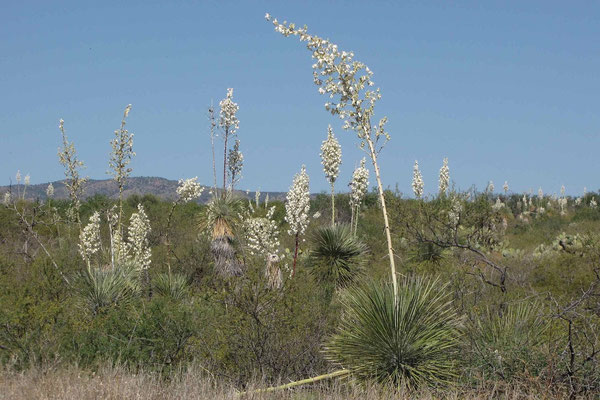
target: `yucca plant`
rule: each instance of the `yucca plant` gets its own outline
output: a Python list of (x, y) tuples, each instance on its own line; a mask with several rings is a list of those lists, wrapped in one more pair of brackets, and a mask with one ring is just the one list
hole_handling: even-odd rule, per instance
[(208, 204), (201, 217), (201, 223), (202, 227), (209, 230), (212, 238), (211, 249), (215, 262), (215, 269), (218, 274), (224, 276), (238, 276), (242, 274), (241, 264), (237, 261), (234, 245), (234, 241), (235, 237), (234, 232), (239, 222), (239, 217), (242, 207), (241, 201), (233, 196), (232, 192), (224, 191), (221, 193), (216, 193)]
[(129, 301), (140, 291), (140, 283), (139, 271), (133, 263), (124, 263), (115, 268), (107, 266), (102, 268), (85, 268), (80, 276), (79, 294), (85, 306), (94, 316), (107, 307)]
[(154, 281), (154, 288), (157, 295), (169, 298), (176, 301), (184, 299), (189, 293), (190, 286), (188, 277), (182, 274), (174, 273), (162, 273), (157, 276)]
[(371, 282), (364, 286), (350, 289), (343, 296), (342, 301), (345, 311), (337, 331), (330, 339), (325, 348), (326, 357), (346, 369), (355, 377), (361, 380), (371, 380), (414, 388), (425, 386), (436, 386), (447, 383), (454, 377), (455, 362), (452, 355), (458, 341), (460, 320), (451, 305), (449, 296), (444, 286), (439, 281), (422, 278), (406, 278), (400, 286), (395, 299), (393, 285), (385, 283)]
[(468, 327), (471, 349), (470, 354), (471, 364), (478, 374), (484, 374), (484, 378), (488, 377), (501, 378), (509, 380), (516, 375), (523, 374), (535, 374), (543, 364), (545, 360), (542, 350), (546, 337), (545, 333), (548, 327), (540, 305), (534, 302), (522, 302), (517, 304), (512, 304), (500, 309), (486, 308), (483, 313), (472, 320)]
[(351, 229), (348, 225), (342, 224), (319, 227), (314, 234), (312, 240), (313, 246), (309, 256), (309, 260), (311, 268), (311, 272), (318, 282), (327, 284), (331, 284), (338, 288), (346, 287), (357, 280), (360, 276), (364, 274), (364, 267), (368, 250), (367, 246), (352, 234)]

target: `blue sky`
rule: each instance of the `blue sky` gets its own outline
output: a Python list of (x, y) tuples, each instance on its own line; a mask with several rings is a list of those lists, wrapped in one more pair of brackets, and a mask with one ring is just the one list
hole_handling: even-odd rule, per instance
[(438, 171), (445, 156), (449, 158), (451, 177), (458, 188), (483, 187), (492, 179), (498, 191), (506, 179), (515, 193), (542, 187), (546, 193), (558, 192), (563, 183), (571, 194), (598, 189), (600, 134), (600, 2), (419, 2), (311, 1), (295, 2), (217, 1), (37, 2), (4, 2), (0, 16), (0, 183), (7, 185), (18, 169), (36, 184), (63, 178), (56, 154), (61, 139), (57, 121), (63, 117), (67, 133), (87, 167), (84, 173), (95, 179), (107, 178), (109, 142), (127, 104), (133, 104), (127, 128), (135, 134), (133, 176), (196, 177), (203, 183), (212, 184), (211, 153), (206, 110), (212, 99), (216, 105), (230, 87), (234, 88), (234, 99), (239, 105), (239, 137), (246, 161), (240, 188), (282, 191), (289, 187), (293, 175), (305, 163), (311, 179), (311, 190), (318, 192), (328, 187), (320, 166), (319, 147), (331, 123), (343, 147), (343, 165), (337, 188), (344, 191), (353, 169), (362, 156), (353, 133), (341, 131), (341, 124), (324, 110), (325, 99), (312, 83), (310, 53), (295, 39), (281, 37), (264, 18), (265, 11), (280, 19), (308, 25), (309, 31), (332, 40), (345, 50), (351, 50), (373, 70), (375, 84), (381, 88), (383, 97), (377, 106), (377, 116), (389, 116), (388, 130), (392, 138), (380, 156), (384, 185), (409, 194), (414, 160), (419, 160), (427, 191), (436, 191)]

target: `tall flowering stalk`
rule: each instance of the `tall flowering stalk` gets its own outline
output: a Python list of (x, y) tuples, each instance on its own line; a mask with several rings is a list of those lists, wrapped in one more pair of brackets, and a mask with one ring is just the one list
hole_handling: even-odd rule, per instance
[(138, 270), (147, 271), (151, 263), (151, 252), (148, 237), (151, 231), (150, 222), (144, 208), (141, 204), (137, 204), (138, 212), (131, 214), (128, 230), (128, 240), (131, 253), (131, 258)]
[(81, 226), (81, 222), (79, 213), (80, 203), (80, 197), (82, 196), (87, 178), (80, 176), (80, 169), (84, 168), (84, 163), (77, 158), (75, 148), (73, 143), (68, 141), (64, 127), (64, 120), (60, 119), (59, 124), (59, 128), (61, 132), (62, 140), (62, 148), (58, 148), (58, 154), (59, 160), (65, 169), (65, 175), (66, 179), (64, 183), (67, 188), (71, 202), (71, 215), (73, 215), (76, 222)]
[(353, 229), (354, 234), (356, 234), (358, 222), (358, 218), (360, 207), (368, 189), (369, 181), (369, 170), (365, 168), (366, 161), (364, 157), (360, 162), (360, 166), (355, 169), (350, 184), (350, 195), (351, 217), (351, 226)]
[(226, 180), (228, 168), (227, 167), (228, 161), (227, 152), (228, 148), (227, 146), (229, 137), (235, 135), (237, 130), (239, 127), (239, 123), (236, 114), (239, 109), (237, 103), (233, 102), (233, 88), (228, 88), (226, 98), (219, 103), (220, 109), (220, 116), (219, 125), (223, 131), (224, 145), (224, 152), (223, 159), (224, 157), (223, 172), (223, 191), (226, 191)]
[(418, 161), (415, 161), (415, 163), (413, 169), (413, 175), (412, 186), (414, 194), (417, 199), (421, 199), (423, 197), (424, 189), (424, 182), (422, 178), (422, 175), (419, 169)]
[(123, 193), (126, 181), (132, 170), (128, 166), (132, 159), (136, 155), (133, 149), (133, 134), (128, 132), (125, 128), (126, 120), (131, 109), (131, 103), (125, 108), (120, 128), (114, 131), (115, 136), (111, 143), (112, 150), (110, 155), (109, 166), (111, 171), (107, 172), (112, 175), (118, 186), (119, 192), (119, 206), (118, 229), (121, 229), (123, 209)]
[(507, 181), (505, 181), (503, 187), (503, 189), (505, 193), (505, 195), (507, 195), (509, 190), (509, 186)]
[(393, 285), (397, 294), (397, 281), (391, 235), (384, 194), (377, 158), (383, 146), (390, 138), (389, 134), (385, 131), (386, 117), (381, 118), (378, 124), (372, 125), (375, 104), (381, 97), (379, 89), (370, 89), (375, 85), (371, 79), (373, 73), (364, 63), (354, 60), (354, 53), (339, 50), (338, 46), (325, 39), (307, 33), (307, 27), (296, 28), (295, 24), (280, 23), (277, 19), (272, 19), (270, 15), (266, 13), (265, 18), (273, 23), (275, 30), (286, 37), (295, 36), (304, 42), (316, 61), (313, 65), (313, 74), (314, 82), (319, 88), (319, 93), (328, 95), (331, 100), (325, 103), (326, 110), (344, 120), (344, 129), (355, 131), (363, 149), (368, 153), (372, 161), (375, 172), (384, 221), (384, 226), (388, 247), (388, 252)]
[(91, 259), (97, 254), (101, 248), (100, 223), (100, 214), (96, 211), (90, 218), (89, 222), (80, 233), (79, 253), (87, 264), (89, 270), (91, 268)]
[(322, 160), (323, 169), (327, 179), (330, 183), (331, 189), (332, 219), (332, 225), (335, 225), (335, 196), (334, 185), (339, 173), (339, 168), (341, 164), (341, 158), (342, 154), (341, 150), (341, 146), (335, 137), (331, 125), (328, 128), (328, 136), (326, 140), (322, 142), (321, 151), (320, 155)]
[(242, 171), (244, 158), (242, 153), (240, 150), (240, 141), (236, 139), (233, 148), (229, 150), (228, 161), (228, 167), (230, 179), (230, 190), (233, 191), (235, 184), (240, 180)]
[(450, 179), (448, 163), (448, 158), (444, 158), (442, 167), (440, 168), (439, 177), (439, 194), (442, 195), (446, 195), (449, 185)]
[(294, 176), (293, 182), (287, 194), (285, 207), (286, 211), (285, 220), (289, 225), (288, 234), (294, 236), (295, 240), (295, 249), (294, 254), (292, 276), (295, 275), (299, 244), (299, 238), (306, 230), (309, 220), (308, 214), (310, 209), (309, 177), (306, 172), (305, 166), (303, 165), (301, 171)]

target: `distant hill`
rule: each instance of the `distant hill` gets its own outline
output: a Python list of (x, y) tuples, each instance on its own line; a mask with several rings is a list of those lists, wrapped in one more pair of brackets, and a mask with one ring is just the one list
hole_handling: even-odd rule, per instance
[[(132, 177), (127, 180), (124, 193), (125, 197), (135, 194), (141, 195), (150, 194), (166, 200), (172, 200), (176, 198), (176, 189), (178, 185), (178, 181), (157, 177)], [(118, 187), (115, 181), (111, 179), (99, 180), (90, 179), (85, 186), (84, 198), (90, 197), (97, 194), (104, 195), (110, 198), (118, 198)], [(27, 186), (25, 193), (25, 198), (45, 200), (47, 197), (46, 190), (50, 182), (46, 183)], [(54, 187), (54, 198), (60, 199), (64, 199), (68, 198), (68, 193), (65, 186), (62, 181), (56, 181), (52, 183)], [(268, 193), (271, 200), (285, 200), (285, 192), (261, 192), (260, 197), (262, 201)], [(0, 195), (10, 190), (15, 194), (18, 192), (23, 193), (24, 187), (21, 183), (21, 185), (5, 186), (0, 186)], [(253, 199), (255, 198), (255, 192), (248, 192), (235, 189), (235, 193), (242, 197)], [(199, 201), (201, 203), (206, 203), (210, 198), (209, 191), (210, 187), (206, 187)]]

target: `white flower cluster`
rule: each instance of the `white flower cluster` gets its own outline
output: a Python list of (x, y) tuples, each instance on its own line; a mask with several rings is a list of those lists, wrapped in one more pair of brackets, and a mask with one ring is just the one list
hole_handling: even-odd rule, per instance
[(219, 124), (223, 129), (227, 129), (229, 135), (230, 133), (232, 136), (239, 127), (239, 122), (236, 116), (237, 111), (239, 110), (239, 106), (232, 100), (233, 94), (233, 88), (227, 88), (227, 95), (225, 99), (221, 100), (219, 104), (220, 108), (220, 119)]
[(259, 254), (265, 257), (275, 256), (278, 254), (280, 243), (278, 238), (279, 234), (277, 223), (273, 219), (275, 208), (273, 205), (268, 211), (265, 217), (259, 217), (246, 219), (244, 222), (244, 226), (246, 234), (247, 243), (251, 254)]
[(54, 195), (54, 188), (52, 183), (50, 183), (47, 188), (46, 191), (47, 196), (48, 198), (52, 198)]
[(185, 203), (196, 199), (200, 197), (204, 189), (197, 181), (197, 177), (185, 179), (179, 179), (179, 185), (176, 190), (180, 200)]
[(461, 200), (458, 196), (454, 196), (452, 199), (451, 207), (448, 213), (448, 216), (452, 226), (456, 227), (459, 224), (460, 220), (460, 216), (463, 210), (463, 208)]
[(293, 182), (287, 194), (286, 201), (286, 212), (285, 219), (289, 226), (288, 232), (290, 235), (303, 234), (308, 224), (309, 220), (308, 214), (310, 207), (309, 176), (307, 175), (305, 166), (303, 164), (301, 171), (294, 176)]
[(244, 158), (242, 153), (239, 148), (240, 148), (240, 141), (236, 139), (233, 149), (229, 149), (228, 160), (228, 167), (231, 183), (232, 189), (235, 184), (240, 178), (241, 170), (242, 172)]
[(496, 211), (498, 211), (506, 206), (505, 205), (502, 201), (501, 201), (499, 197), (498, 197), (495, 203), (495, 204), (492, 205), (492, 209)]
[(424, 184), (420, 170), (419, 169), (418, 162), (416, 159), (413, 170), (413, 175), (412, 186), (414, 194), (417, 199), (421, 199), (423, 197), (424, 191)]
[(130, 256), (128, 255), (129, 247), (125, 241), (123, 236), (118, 226), (119, 216), (116, 205), (112, 207), (112, 209), (108, 211), (107, 217), (111, 234), (111, 241), (110, 245), (112, 264), (114, 268), (116, 264), (122, 262), (126, 262)]
[(503, 187), (503, 189), (505, 193), (505, 195), (508, 194), (509, 188), (508, 182), (506, 181), (505, 180)]
[(151, 228), (149, 220), (142, 205), (138, 203), (138, 212), (131, 215), (128, 230), (128, 234), (129, 248), (132, 254), (131, 255), (133, 261), (139, 270), (147, 269), (151, 263), (151, 250), (149, 244), (148, 236), (151, 231)]
[(125, 109), (120, 129), (114, 131), (115, 138), (111, 142), (112, 151), (110, 155), (109, 166), (111, 169), (110, 173), (118, 184), (121, 191), (127, 178), (133, 169), (127, 167), (136, 154), (133, 150), (133, 134), (128, 132), (125, 128), (126, 120), (131, 109), (131, 103)]
[(89, 264), (91, 257), (99, 251), (101, 246), (100, 227), (100, 214), (96, 211), (90, 218), (89, 222), (83, 229), (80, 234), (79, 252), (84, 260)]
[(566, 213), (567, 202), (568, 202), (566, 197), (560, 197), (558, 200), (558, 204), (560, 209), (560, 213), (561, 215), (565, 215)]
[(24, 179), (24, 185), (26, 186), (30, 185), (30, 176), (31, 175), (27, 174)]
[(493, 181), (489, 181), (489, 182), (486, 189), (487, 192), (492, 193), (494, 192), (495, 188)]
[(7, 208), (10, 204), (12, 199), (11, 198), (11, 193), (9, 192), (5, 192), (4, 195), (3, 199), (3, 203)]
[(363, 200), (368, 189), (369, 181), (369, 170), (365, 168), (366, 161), (364, 157), (361, 161), (360, 166), (356, 168), (353, 174), (352, 179), (349, 185), (351, 193), (350, 194), (350, 206), (354, 208), (355, 207), (359, 207)]
[(444, 158), (443, 160), (443, 164), (439, 172), (439, 193), (442, 194), (446, 194), (447, 190), (449, 186), (450, 179), (448, 163), (448, 158)]
[(16, 179), (16, 183), (19, 184), (20, 184), (21, 179), (21, 175), (20, 170), (18, 170), (15, 177)]
[(543, 200), (544, 195), (543, 191), (541, 187), (539, 187), (538, 192), (538, 200)]
[[(291, 35), (298, 37), (301, 42), (306, 42), (306, 46), (316, 61), (313, 65), (313, 74), (314, 82), (319, 88), (319, 93), (328, 94), (331, 99), (337, 98), (337, 102), (325, 102), (325, 108), (333, 115), (338, 115), (341, 119), (345, 120), (344, 129), (354, 129), (360, 139), (370, 134), (372, 128), (369, 123), (373, 116), (375, 102), (381, 98), (380, 89), (372, 90), (368, 88), (374, 86), (371, 78), (373, 73), (364, 63), (354, 60), (354, 53), (340, 50), (337, 45), (315, 35), (308, 34), (306, 27), (296, 28), (295, 23), (279, 22), (268, 14), (264, 17), (273, 23), (276, 31), (287, 37)], [(383, 129), (386, 122), (385, 117), (375, 128), (377, 138), (382, 135), (389, 141), (389, 135)]]
[(594, 209), (597, 207), (597, 202), (593, 196), (592, 199), (590, 201), (590, 206), (593, 210)]
[(335, 137), (331, 125), (328, 128), (328, 136), (326, 140), (322, 142), (321, 151), (320, 155), (322, 160), (323, 170), (329, 182), (333, 184), (337, 178), (339, 173), (339, 169), (342, 161), (341, 158), (342, 157), (341, 146)]

